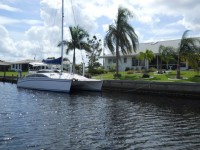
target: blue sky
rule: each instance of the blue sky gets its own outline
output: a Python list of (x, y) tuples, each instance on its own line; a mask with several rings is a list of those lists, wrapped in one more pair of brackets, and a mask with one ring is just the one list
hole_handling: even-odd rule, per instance
[[(162, 40), (174, 39), (181, 38), (183, 32), (187, 29), (193, 30), (190, 34), (192, 36), (200, 36), (200, 16), (199, 18), (200, 3), (195, 0), (148, 0), (80, 0), (65, 0), (65, 18), (64, 39), (70, 39), (68, 28), (69, 25), (78, 25), (86, 29), (90, 35), (96, 35), (100, 38), (104, 37), (108, 28), (108, 25), (113, 23), (116, 17), (118, 7), (121, 6), (125, 7), (132, 11), (135, 17), (129, 21), (134, 28), (139, 38), (139, 42), (154, 42)], [(28, 59), (33, 59), (36, 55), (36, 59), (42, 59), (48, 57), (59, 57), (60, 53), (60, 49), (56, 47), (57, 44), (60, 40), (61, 35), (60, 31), (61, 19), (61, 0), (0, 0), (0, 31), (1, 35), (0, 40), (0, 60), (10, 61)], [(77, 61), (82, 56), (79, 52), (77, 55)], [(74, 10), (75, 22), (73, 16), (72, 7)], [(72, 58), (72, 54), (66, 57)]]

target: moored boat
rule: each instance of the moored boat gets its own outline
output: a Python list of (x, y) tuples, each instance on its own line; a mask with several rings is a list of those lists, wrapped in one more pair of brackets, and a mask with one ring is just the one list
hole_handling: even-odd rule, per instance
[(64, 74), (59, 73), (51, 71), (39, 71), (36, 73), (30, 74), (21, 79), (18, 80), (17, 85), (18, 88), (22, 88), (38, 90), (52, 91), (57, 92), (63, 92), (68, 93), (70, 92), (72, 80), (70, 79)]

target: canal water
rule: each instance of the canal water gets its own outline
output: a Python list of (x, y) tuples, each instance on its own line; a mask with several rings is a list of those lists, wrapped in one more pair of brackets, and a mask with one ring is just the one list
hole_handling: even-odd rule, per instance
[(53, 149), (86, 150), (105, 149), (109, 150), (114, 149), (154, 149), (200, 149), (200, 102), (197, 100), (174, 98), (170, 98), (163, 96), (136, 95), (132, 93), (115, 93), (111, 92), (101, 93), (82, 92), (78, 93), (67, 94), (18, 89), (15, 84), (4, 83), (0, 83), (0, 149), (17, 149), (21, 150), (28, 149)]

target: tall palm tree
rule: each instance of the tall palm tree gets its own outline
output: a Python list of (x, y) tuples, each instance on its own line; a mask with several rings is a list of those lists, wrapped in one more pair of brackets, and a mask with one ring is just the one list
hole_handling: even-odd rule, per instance
[(144, 52), (140, 52), (138, 56), (137, 55), (138, 59), (139, 59), (143, 61), (145, 61), (145, 70), (148, 70), (149, 68), (149, 67), (148, 63), (152, 61), (155, 56), (153, 52), (150, 50), (146, 49), (146, 51)]
[(109, 28), (107, 32), (104, 41), (105, 39), (105, 45), (108, 47), (112, 54), (114, 54), (115, 53), (115, 49), (116, 47), (116, 74), (118, 77), (119, 68), (118, 61), (120, 57), (119, 51), (119, 47), (123, 55), (129, 54), (133, 52), (133, 51), (136, 52), (136, 50), (138, 43), (138, 38), (135, 32), (133, 27), (128, 23), (128, 18), (133, 16), (132, 14), (128, 9), (120, 7), (118, 9), (117, 19), (114, 24), (109, 25)]
[(71, 36), (71, 40), (69, 41), (64, 40), (60, 42), (59, 42), (58, 46), (61, 46), (62, 44), (67, 46), (66, 53), (66, 54), (70, 54), (68, 53), (73, 50), (73, 71), (75, 74), (75, 68), (76, 62), (75, 55), (76, 49), (82, 50), (83, 49), (87, 51), (88, 52), (90, 52), (90, 47), (86, 40), (84, 41), (85, 38), (89, 36), (87, 32), (88, 31), (86, 31), (82, 28), (78, 26), (73, 26), (75, 27), (70, 26), (69, 28)]
[(179, 48), (178, 49), (177, 53), (178, 53), (177, 70), (176, 78), (180, 79), (180, 64), (181, 60), (186, 60), (190, 63), (189, 64), (193, 62), (194, 58), (196, 58), (198, 56), (199, 52), (199, 46), (200, 40), (196, 38), (191, 38), (187, 37), (188, 33), (191, 30), (187, 30), (183, 33)]

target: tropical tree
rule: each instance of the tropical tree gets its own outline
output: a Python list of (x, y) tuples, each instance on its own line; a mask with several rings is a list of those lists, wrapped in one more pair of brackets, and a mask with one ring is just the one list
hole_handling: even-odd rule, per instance
[(88, 72), (92, 74), (96, 72), (95, 71), (98, 67), (102, 66), (101, 65), (98, 61), (100, 55), (102, 51), (102, 43), (101, 39), (99, 39), (95, 36), (93, 36), (92, 39), (88, 38), (87, 41), (90, 46), (91, 50), (92, 51), (87, 53), (88, 60), (89, 58), (88, 65)]
[(159, 65), (160, 63), (158, 73), (163, 73), (162, 70), (162, 52), (164, 51), (165, 47), (166, 46), (160, 45), (159, 48), (159, 52), (158, 50), (160, 58), (160, 62)]
[(119, 49), (120, 49), (123, 55), (129, 54), (133, 52), (133, 51), (136, 52), (136, 50), (138, 43), (138, 38), (135, 32), (133, 27), (128, 23), (128, 19), (133, 16), (132, 14), (128, 9), (120, 7), (118, 9), (117, 19), (114, 24), (109, 25), (109, 28), (107, 32), (104, 40), (105, 42), (105, 46), (107, 46), (113, 55), (116, 51), (116, 77), (119, 77), (119, 67), (118, 62), (120, 58), (120, 56)]
[(160, 61), (160, 71), (158, 72), (162, 73), (162, 62), (166, 62), (167, 64), (167, 68), (168, 70), (168, 65), (169, 61), (176, 59), (175, 58), (175, 53), (176, 51), (174, 50), (176, 49), (170, 46), (166, 46), (160, 45), (159, 50), (159, 55), (161, 60)]
[(75, 72), (76, 61), (75, 56), (76, 49), (83, 50), (83, 49), (88, 52), (90, 52), (90, 47), (86, 40), (83, 40), (89, 36), (87, 32), (88, 31), (86, 31), (82, 28), (78, 26), (73, 26), (75, 27), (70, 26), (69, 28), (71, 36), (71, 40), (70, 41), (64, 40), (58, 43), (59, 48), (62, 44), (67, 46), (66, 53), (67, 54), (69, 54), (70, 51), (73, 51), (73, 72)]
[(154, 59), (152, 58), (156, 58), (155, 57), (154, 53), (150, 50), (146, 49), (146, 51), (144, 52), (140, 52), (137, 57), (139, 57), (137, 58), (143, 61), (145, 61), (145, 70), (147, 71), (149, 68), (149, 62), (150, 62)]
[(179, 48), (178, 49), (177, 53), (178, 57), (177, 66), (177, 71), (176, 78), (180, 79), (180, 65), (181, 61), (186, 61), (186, 60), (188, 61), (190, 65), (194, 65), (198, 66), (196, 64), (198, 63), (199, 57), (199, 48), (200, 40), (196, 38), (191, 38), (187, 37), (188, 33), (191, 30), (187, 30), (183, 33)]
[(162, 53), (162, 61), (166, 62), (167, 64), (167, 70), (169, 68), (169, 64), (168, 66), (169, 62), (170, 61), (175, 60), (176, 49), (174, 47), (168, 46), (166, 47), (165, 47), (164, 51)]

